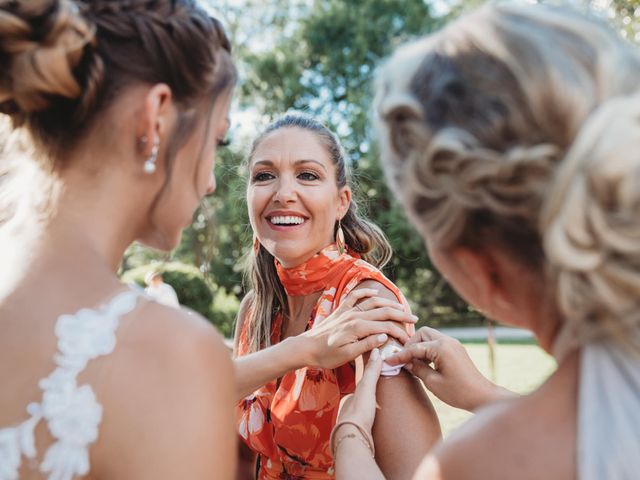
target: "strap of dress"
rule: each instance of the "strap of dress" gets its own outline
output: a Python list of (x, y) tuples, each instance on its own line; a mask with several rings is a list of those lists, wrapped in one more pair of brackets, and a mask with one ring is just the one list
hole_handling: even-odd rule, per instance
[(41, 402), (33, 402), (26, 408), (30, 418), (16, 427), (0, 430), (0, 480), (17, 480), (22, 456), (34, 462), (37, 454), (35, 446), (34, 430), (40, 421), (44, 420), (55, 442), (46, 450), (40, 469), (51, 480), (71, 480), (76, 476), (86, 475), (90, 471), (89, 456), (89, 447), (97, 439), (103, 411), (90, 384), (78, 385), (77, 377), (85, 368), (90, 360), (110, 354), (116, 346), (116, 332), (120, 318), (135, 309), (140, 294), (131, 289), (118, 294), (103, 306), (97, 309), (83, 309), (72, 315), (61, 315), (56, 322), (55, 331), (58, 341), (58, 351), (54, 358), (56, 368), (50, 375), (38, 382), (43, 394)]
[(611, 338), (586, 344), (581, 350), (578, 408), (577, 447), (577, 462), (578, 480), (596, 480), (607, 479), (628, 480), (637, 479), (640, 471), (640, 415), (640, 352), (633, 351)]

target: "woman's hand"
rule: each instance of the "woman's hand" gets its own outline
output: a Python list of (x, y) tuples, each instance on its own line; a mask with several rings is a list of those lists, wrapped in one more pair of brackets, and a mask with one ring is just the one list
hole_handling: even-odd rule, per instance
[(376, 415), (376, 397), (377, 383), (380, 375), (382, 364), (382, 359), (379, 351), (376, 347), (372, 351), (364, 371), (363, 376), (357, 386), (354, 394), (347, 395), (342, 399), (339, 414), (335, 425), (346, 421), (355, 423), (363, 428), (370, 435)]
[(299, 336), (300, 340), (304, 342), (304, 350), (308, 355), (306, 365), (326, 369), (335, 368), (351, 361), (364, 353), (384, 344), (390, 336), (397, 338), (403, 344), (407, 342), (409, 337), (405, 329), (399, 325), (405, 323), (415, 324), (417, 317), (405, 311), (403, 305), (395, 301), (375, 296), (378, 292), (376, 290), (363, 288), (351, 292), (337, 309), (327, 318)]
[(403, 351), (388, 357), (385, 361), (391, 365), (406, 363), (405, 368), (421, 379), (427, 388), (442, 401), (454, 407), (471, 411), (494, 401), (517, 395), (494, 384), (481, 374), (472, 361), (463, 345), (457, 340), (447, 336), (432, 328), (423, 327), (414, 334), (407, 342)]

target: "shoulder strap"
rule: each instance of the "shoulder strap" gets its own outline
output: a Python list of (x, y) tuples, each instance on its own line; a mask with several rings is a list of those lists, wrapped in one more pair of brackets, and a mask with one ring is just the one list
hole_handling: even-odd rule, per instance
[(28, 419), (17, 426), (0, 429), (0, 480), (18, 480), (22, 456), (34, 462), (36, 457), (35, 432), (36, 426), (44, 419), (55, 442), (47, 449), (39, 471), (48, 475), (48, 480), (71, 480), (78, 475), (86, 475), (90, 469), (88, 449), (90, 444), (98, 438), (98, 429), (102, 416), (102, 407), (97, 401), (90, 385), (77, 385), (77, 376), (86, 366), (89, 360), (111, 353), (116, 345), (115, 332), (119, 323), (119, 318), (133, 310), (140, 295), (131, 289), (115, 295), (108, 303), (96, 309), (83, 309), (72, 315), (61, 315), (56, 322), (55, 331), (58, 341), (58, 351), (54, 358), (56, 367), (50, 375), (38, 382), (43, 394), (41, 402), (32, 402), (27, 406)]
[(116, 345), (116, 332), (120, 318), (133, 310), (136, 306), (140, 295), (131, 289), (115, 295), (108, 303), (96, 309), (82, 309), (73, 315), (61, 315), (56, 323), (55, 332), (58, 339), (58, 352), (55, 358), (56, 368), (51, 375), (41, 381), (40, 386), (43, 392), (43, 399), (40, 405), (31, 404), (30, 408), (47, 423), (50, 432), (55, 441), (47, 450), (40, 468), (41, 472), (49, 475), (49, 479), (71, 480), (76, 476), (86, 475), (90, 471), (89, 456), (89, 447), (97, 438), (103, 411), (90, 385), (78, 385), (77, 375), (84, 370), (89, 360), (112, 353)]

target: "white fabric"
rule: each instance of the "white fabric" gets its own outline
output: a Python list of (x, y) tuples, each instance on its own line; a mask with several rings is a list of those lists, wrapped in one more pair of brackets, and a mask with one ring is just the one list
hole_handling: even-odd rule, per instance
[(116, 343), (115, 333), (119, 323), (119, 318), (135, 309), (139, 295), (133, 291), (127, 291), (117, 295), (104, 306), (96, 310), (83, 309), (73, 315), (61, 315), (56, 322), (55, 331), (58, 341), (58, 351), (54, 358), (56, 369), (38, 383), (43, 393), (41, 403), (33, 402), (27, 406), (28, 419), (19, 425), (0, 430), (0, 480), (17, 480), (23, 456), (34, 463), (37, 456), (33, 431), (41, 420), (45, 421), (51, 435), (55, 440), (45, 453), (38, 470), (47, 475), (49, 480), (72, 480), (75, 475), (86, 475), (89, 471), (89, 447), (98, 437), (98, 431), (103, 412), (90, 385), (78, 385), (77, 376), (86, 366), (89, 360), (110, 354), (114, 350)]
[(176, 308), (180, 306), (178, 298), (176, 293), (172, 286), (163, 282), (156, 286), (150, 286), (146, 288), (145, 292), (152, 298), (158, 302), (164, 305)]
[(390, 338), (380, 349), (380, 353), (383, 360), (381, 371), (381, 376), (395, 376), (399, 374), (405, 364), (394, 365), (390, 365), (384, 360), (394, 354), (403, 350), (403, 345), (394, 338)]
[(586, 344), (581, 351), (580, 375), (578, 409), (577, 456), (578, 480), (637, 480), (640, 476), (640, 353), (631, 351), (612, 339), (608, 339)]

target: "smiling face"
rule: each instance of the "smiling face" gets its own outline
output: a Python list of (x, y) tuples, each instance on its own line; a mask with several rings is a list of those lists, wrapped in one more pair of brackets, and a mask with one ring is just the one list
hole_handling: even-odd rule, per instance
[(255, 149), (249, 165), (250, 175), (247, 197), (251, 226), (260, 243), (285, 267), (292, 267), (301, 264), (334, 241), (334, 224), (346, 214), (351, 200), (351, 193), (348, 187), (338, 188), (336, 181), (336, 168), (326, 147), (319, 136), (313, 132), (297, 127), (285, 127), (271, 132), (261, 140)]

